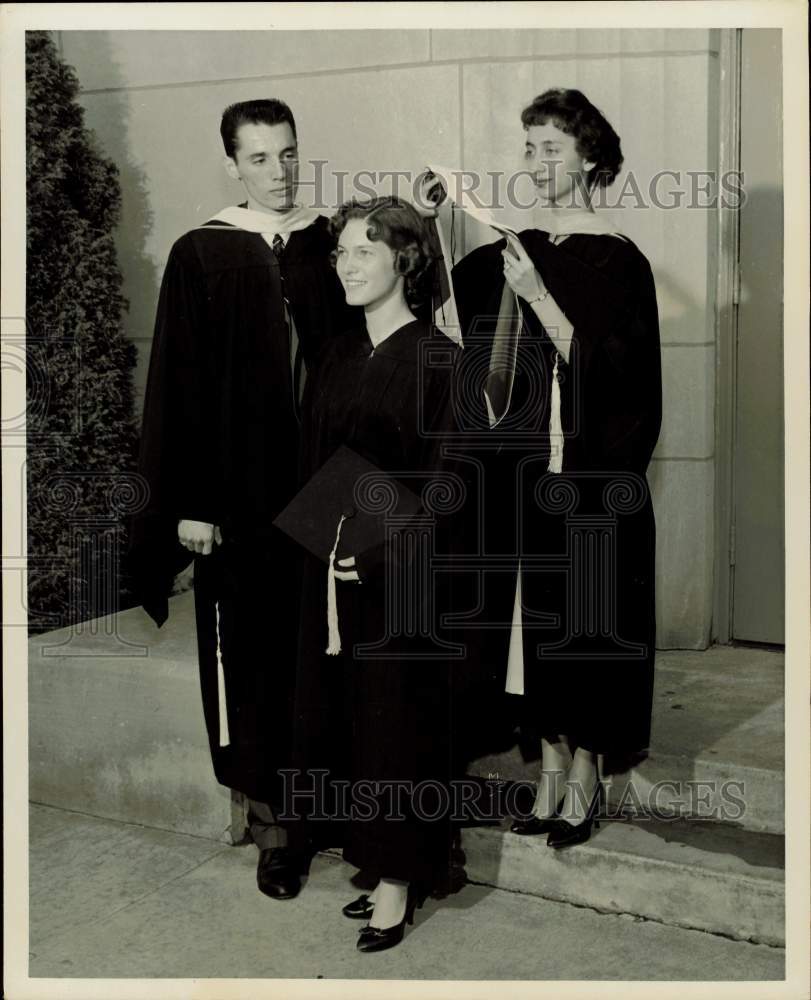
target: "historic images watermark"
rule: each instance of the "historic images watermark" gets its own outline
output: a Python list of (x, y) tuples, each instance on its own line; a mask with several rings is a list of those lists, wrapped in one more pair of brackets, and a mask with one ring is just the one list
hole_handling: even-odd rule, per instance
[[(291, 822), (301, 818), (314, 822), (371, 822), (377, 820), (404, 822), (413, 819), (429, 822), (444, 820), (460, 824), (500, 822), (505, 816), (517, 819), (530, 819), (536, 784), (527, 781), (463, 778), (442, 782), (431, 779), (416, 782), (405, 780), (349, 780), (333, 778), (327, 769), (302, 770), (291, 768), (279, 770), (282, 781), (282, 810), (278, 817), (281, 822)], [(600, 810), (597, 818), (610, 821), (654, 821), (672, 822), (681, 819), (738, 822), (746, 815), (745, 781), (659, 780), (641, 793), (630, 782)], [(561, 812), (558, 818), (578, 822), (590, 806), (591, 798), (577, 782), (567, 782), (573, 792), (571, 813)]]
[[(632, 170), (622, 173), (617, 183), (609, 187), (592, 188), (588, 193), (591, 203), (596, 209), (715, 210), (739, 210), (746, 202), (744, 171), (725, 171), (661, 169), (652, 174), (643, 176)], [(425, 183), (428, 171), (362, 169), (354, 172), (329, 169), (329, 160), (311, 159), (304, 162), (298, 181), (299, 197), (316, 210), (328, 212), (351, 197), (372, 198), (387, 190), (425, 209), (432, 209), (435, 203), (428, 193), (431, 187)], [(534, 172), (527, 170), (505, 171), (456, 170), (449, 173), (452, 184), (447, 194), (456, 203), (464, 202), (475, 208), (490, 211), (507, 209), (527, 211), (537, 207), (537, 193), (534, 189)], [(560, 207), (577, 207), (584, 192), (584, 182), (581, 174), (572, 174), (573, 184)]]

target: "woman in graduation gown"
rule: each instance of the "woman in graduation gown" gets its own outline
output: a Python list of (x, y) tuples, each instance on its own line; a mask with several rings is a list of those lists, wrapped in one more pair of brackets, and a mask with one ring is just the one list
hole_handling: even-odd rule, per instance
[[(334, 567), (340, 653), (327, 656), (327, 574), (323, 562), (311, 556), (305, 568), (299, 668), (295, 704), (297, 782), (313, 789), (312, 809), (302, 809), (300, 794), (291, 809), (310, 818), (303, 828), (317, 848), (342, 841), (344, 858), (377, 881), (377, 888), (344, 907), (346, 917), (370, 917), (356, 944), (361, 951), (382, 950), (398, 943), (415, 908), (449, 866), (449, 819), (436, 788), (446, 785), (449, 773), (448, 667), (432, 637), (399, 634), (388, 601), (395, 547), (386, 541), (361, 552), (348, 552), (338, 544)], [(417, 495), (438, 464), (440, 435), (449, 422), (449, 391), (457, 347), (438, 330), (416, 319), (412, 307), (430, 263), (423, 222), (412, 206), (395, 198), (387, 197), (345, 204), (332, 220), (336, 267), (350, 305), (364, 307), (365, 323), (327, 345), (308, 384), (303, 406), (304, 478), (309, 478), (344, 445), (382, 471), (398, 477)], [(431, 615), (431, 608), (410, 603), (405, 613)], [(427, 792), (417, 803), (408, 790), (421, 783)], [(362, 803), (354, 799), (363, 784), (376, 782), (378, 795), (366, 784)], [(343, 797), (335, 791), (342, 780), (349, 782), (349, 795)], [(386, 639), (377, 653), (359, 648)], [(439, 355), (440, 363), (429, 363), (427, 348)], [(401, 793), (392, 788), (395, 782), (408, 783)], [(302, 835), (302, 825), (290, 832), (294, 840)]]
[[(541, 748), (541, 775), (531, 813), (517, 818), (512, 832), (524, 835), (547, 833), (549, 846), (566, 847), (587, 840), (600, 802), (599, 755), (624, 756), (643, 751), (649, 743), (655, 639), (654, 580), (655, 523), (645, 472), (657, 440), (661, 418), (661, 377), (657, 306), (651, 268), (639, 248), (592, 212), (593, 191), (614, 181), (622, 162), (619, 136), (580, 91), (556, 89), (540, 94), (521, 114), (525, 137), (524, 167), (533, 181), (547, 221), (467, 254), (452, 272), (464, 346), (460, 396), (467, 401), (460, 413), (468, 441), (467, 457), (481, 484), (477, 510), (469, 512), (470, 540), (481, 554), (479, 615), (468, 616), (467, 640), (471, 670), (477, 673), (480, 708), (500, 703), (520, 725), (524, 747)], [(437, 186), (429, 176), (423, 192), (430, 200)]]

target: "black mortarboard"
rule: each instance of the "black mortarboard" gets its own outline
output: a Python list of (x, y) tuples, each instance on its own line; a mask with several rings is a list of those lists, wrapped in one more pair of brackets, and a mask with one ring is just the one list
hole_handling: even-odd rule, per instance
[(328, 565), (327, 582), (327, 618), (328, 636), (327, 655), (337, 655), (341, 650), (333, 559), (338, 560), (343, 556), (358, 556), (385, 540), (386, 520), (393, 516), (406, 518), (417, 513), (422, 506), (419, 498), (391, 475), (384, 472), (346, 446), (341, 446), (316, 473), (279, 516), (275, 519), (274, 524)]
[(385, 540), (386, 519), (393, 516), (406, 517), (417, 513), (421, 507), (420, 499), (392, 475), (381, 470), (346, 446), (341, 446), (314, 475), (275, 520), (274, 524), (313, 554), (327, 563), (336, 541), (336, 536), (341, 517), (345, 518), (341, 527), (340, 543), (337, 559), (345, 555), (358, 555)]

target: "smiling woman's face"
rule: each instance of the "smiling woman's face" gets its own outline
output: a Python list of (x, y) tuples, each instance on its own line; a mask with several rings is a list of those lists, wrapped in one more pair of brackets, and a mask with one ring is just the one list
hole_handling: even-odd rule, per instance
[(532, 175), (536, 191), (541, 202), (548, 205), (578, 204), (581, 200), (580, 193), (586, 191), (586, 174), (594, 165), (586, 161), (577, 151), (575, 137), (564, 132), (550, 121), (542, 125), (532, 125), (527, 128), (524, 155), (525, 168)]
[(345, 291), (348, 304), (370, 308), (396, 294), (398, 285), (402, 293), (403, 278), (394, 271), (395, 253), (381, 240), (370, 241), (367, 234), (368, 224), (367, 219), (350, 219), (340, 235), (336, 252), (336, 271)]

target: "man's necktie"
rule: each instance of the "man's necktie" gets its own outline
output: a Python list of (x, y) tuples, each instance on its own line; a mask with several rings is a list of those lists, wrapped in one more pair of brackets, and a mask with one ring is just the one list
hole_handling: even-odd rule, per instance
[[(302, 357), (299, 347), (299, 341), (284, 286), (284, 274), (280, 269), (285, 317), (288, 333), (290, 368), (292, 375), (293, 398), (296, 417), (300, 420), (300, 405), (303, 383)], [(271, 242), (271, 247), (280, 265), (285, 251), (285, 244), (280, 234), (276, 233)]]

